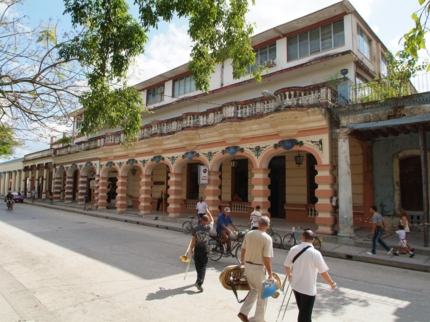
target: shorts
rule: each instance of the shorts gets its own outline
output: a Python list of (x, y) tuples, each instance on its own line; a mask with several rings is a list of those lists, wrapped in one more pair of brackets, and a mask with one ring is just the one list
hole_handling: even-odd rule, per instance
[(406, 239), (401, 239), (399, 242), (399, 246), (403, 247), (407, 247), (407, 243)]

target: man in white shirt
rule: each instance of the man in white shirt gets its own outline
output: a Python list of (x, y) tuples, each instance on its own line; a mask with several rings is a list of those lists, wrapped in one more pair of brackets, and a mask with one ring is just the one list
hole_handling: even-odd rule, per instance
[(199, 197), (199, 201), (196, 205), (196, 211), (199, 217), (199, 222), (204, 214), (205, 215), (208, 209), (208, 205), (202, 200), (204, 200), (203, 196), (201, 196)]
[(313, 247), (314, 233), (310, 230), (305, 230), (302, 235), (301, 239), (302, 243), (292, 248), (288, 254), (284, 264), (286, 269), (286, 274), (291, 284), (291, 287), (294, 293), (299, 311), (298, 322), (311, 322), (313, 308), (317, 291), (316, 287), (317, 273), (334, 289), (338, 286), (331, 278), (328, 272), (328, 268), (320, 252)]
[(262, 216), (261, 212), (260, 211), (260, 207), (258, 204), (255, 208), (255, 210), (251, 213), (250, 217), (250, 221), (249, 223), (251, 230), (258, 230), (259, 220)]

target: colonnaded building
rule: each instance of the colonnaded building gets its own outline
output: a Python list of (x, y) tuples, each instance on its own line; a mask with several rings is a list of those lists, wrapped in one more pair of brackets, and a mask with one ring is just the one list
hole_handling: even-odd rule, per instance
[[(137, 84), (151, 114), (144, 114), (138, 142), (129, 148), (122, 145), (123, 137), (121, 129), (102, 129), (96, 134), (76, 137), (73, 145), (62, 145), (52, 141), (49, 149), (30, 154), (14, 163), (0, 165), (2, 175), (1, 190), (3, 194), (10, 188), (27, 194), (35, 186), (40, 199), (46, 199), (48, 191), (53, 191), (55, 202), (83, 202), (83, 196), (91, 190), (90, 183), (94, 179), (94, 198), (99, 210), (114, 207), (118, 213), (124, 213), (129, 206), (138, 209), (141, 217), (156, 209), (159, 196), (165, 196), (168, 215), (172, 218), (194, 212), (199, 195), (204, 197), (214, 215), (228, 205), (233, 215), (247, 217), (256, 205), (260, 205), (264, 214), (290, 221), (316, 223), (320, 234), (353, 235), (353, 226), (367, 225), (369, 207), (375, 203), (384, 215), (393, 215), (400, 206), (412, 212), (422, 213), (423, 202), (416, 190), (422, 189), (421, 174), (419, 144), (424, 137), (418, 132), (429, 130), (428, 97), (411, 85), (399, 114), (398, 100), (373, 101), (364, 84), (377, 78), (383, 79), (387, 74), (385, 55), (386, 48), (360, 15), (348, 1), (342, 1), (321, 10), (253, 36), (252, 41), (257, 57), (256, 66), (249, 66), (249, 73), (258, 65), (267, 66), (262, 82), (257, 84), (250, 75), (239, 79), (233, 78), (232, 67), (229, 61), (217, 65), (211, 77), (209, 93), (196, 91), (194, 82), (186, 64)], [(78, 133), (84, 110), (74, 112), (74, 133)]]

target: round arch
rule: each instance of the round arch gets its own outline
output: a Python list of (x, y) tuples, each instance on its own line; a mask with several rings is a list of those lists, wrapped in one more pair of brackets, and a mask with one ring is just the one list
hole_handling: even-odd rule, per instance
[(231, 156), (230, 154), (218, 155), (214, 158), (210, 171), (219, 171), (219, 168), (221, 165), (225, 160), (234, 158), (241, 159), (246, 159), (251, 160), (254, 169), (255, 168), (259, 167), (254, 157), (251, 153), (245, 151), (245, 152)]
[(262, 155), (260, 163), (261, 168), (268, 168), (270, 162), (273, 157), (280, 155), (286, 152), (297, 151), (302, 151), (307, 152), (311, 154), (315, 157), (316, 160), (318, 165), (322, 165), (322, 160), (320, 155), (314, 148), (304, 145), (302, 146), (296, 146), (294, 147), (290, 150), (286, 150), (282, 148), (275, 149), (271, 149), (267, 151)]
[(186, 158), (179, 160), (178, 161), (175, 165), (173, 169), (174, 173), (180, 173), (182, 170), (183, 166), (189, 163), (201, 162), (202, 164), (206, 166), (209, 166), (209, 164), (206, 159), (205, 159), (200, 156), (198, 157), (196, 157), (190, 160)]

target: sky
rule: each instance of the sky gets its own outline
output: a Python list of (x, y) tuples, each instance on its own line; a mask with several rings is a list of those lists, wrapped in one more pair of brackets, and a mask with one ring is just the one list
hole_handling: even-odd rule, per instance
[[(130, 84), (135, 84), (181, 65), (188, 61), (191, 48), (191, 42), (187, 34), (187, 25), (185, 19), (176, 19), (169, 23), (164, 23), (156, 30), (151, 30), (149, 37), (150, 41), (146, 44), (145, 54), (137, 58), (136, 65), (132, 72)], [(352, 4), (389, 50), (396, 52), (401, 48), (398, 43), (400, 38), (414, 26), (411, 16), (412, 13), (420, 8), (418, 0), (349, 0)], [(337, 0), (256, 0), (256, 5), (250, 7), (250, 11), (247, 16), (248, 21), (255, 24), (254, 30), (256, 34), (323, 8), (338, 2)], [(59, 23), (59, 30), (66, 32), (71, 29), (70, 18), (63, 15), (64, 8), (62, 0), (26, 0), (25, 5), (21, 7), (22, 13), (29, 16), (31, 24), (35, 25), (49, 19)], [(26, 142), (25, 147), (17, 148), (12, 158), (22, 157), (26, 154), (49, 148), (48, 141), (44, 142)], [(133, 4), (133, 0), (127, 0), (131, 9), (131, 13), (138, 19), (138, 9)]]

